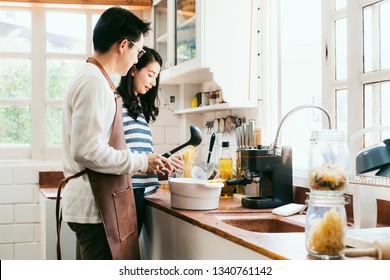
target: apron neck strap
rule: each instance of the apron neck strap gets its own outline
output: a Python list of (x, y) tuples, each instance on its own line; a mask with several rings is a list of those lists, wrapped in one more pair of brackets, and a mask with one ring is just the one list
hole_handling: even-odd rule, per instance
[(107, 80), (112, 90), (116, 93), (116, 88), (110, 77), (107, 73), (103, 67), (95, 58), (91, 57), (90, 56), (87, 60), (87, 62), (91, 63), (97, 66), (100, 70)]

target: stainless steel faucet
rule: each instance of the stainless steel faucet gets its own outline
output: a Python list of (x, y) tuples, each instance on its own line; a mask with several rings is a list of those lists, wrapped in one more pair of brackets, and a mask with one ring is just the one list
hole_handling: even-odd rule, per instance
[(302, 109), (309, 108), (314, 108), (322, 110), (324, 112), (328, 119), (329, 125), (329, 129), (331, 129), (332, 128), (331, 123), (331, 119), (329, 113), (323, 108), (319, 106), (313, 105), (301, 105), (291, 110), (284, 116), (279, 125), (277, 131), (275, 139), (271, 144), (269, 147), (268, 154), (277, 155), (277, 156), (281, 156), (282, 152), (282, 147), (278, 146), (278, 140), (281, 127), (285, 120), (292, 114)]

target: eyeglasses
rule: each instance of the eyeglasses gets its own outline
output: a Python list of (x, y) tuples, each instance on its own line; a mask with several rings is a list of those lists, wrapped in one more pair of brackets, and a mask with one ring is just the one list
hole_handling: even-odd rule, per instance
[(137, 45), (134, 41), (130, 41), (133, 45), (137, 47), (139, 51), (138, 54), (138, 59), (140, 59), (146, 52), (144, 49)]

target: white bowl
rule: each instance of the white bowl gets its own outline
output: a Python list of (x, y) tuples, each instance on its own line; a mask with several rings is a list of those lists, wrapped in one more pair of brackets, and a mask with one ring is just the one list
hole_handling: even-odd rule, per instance
[(219, 198), (221, 194), (221, 190), (224, 185), (222, 182), (218, 183), (211, 183), (207, 180), (203, 180), (188, 178), (173, 178), (169, 180), (169, 184), (171, 195), (171, 207), (176, 208), (190, 210), (208, 210), (217, 209), (219, 205)]

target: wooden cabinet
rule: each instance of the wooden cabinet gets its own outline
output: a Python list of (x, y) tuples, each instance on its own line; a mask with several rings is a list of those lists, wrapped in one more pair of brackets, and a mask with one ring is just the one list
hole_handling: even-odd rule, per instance
[[(165, 62), (160, 78), (160, 83), (164, 92), (164, 85), (174, 85), (175, 92), (170, 95), (177, 95), (179, 100), (176, 114), (193, 113), (199, 113), (212, 110), (224, 110), (257, 106), (258, 85), (259, 77), (257, 37), (257, 0), (243, 0), (238, 2), (234, 0), (160, 0), (153, 3), (154, 34), (154, 46), (162, 56)], [(197, 92), (210, 91), (220, 89), (225, 103), (197, 108), (192, 108), (191, 103)], [(172, 87), (168, 89), (172, 92)]]

